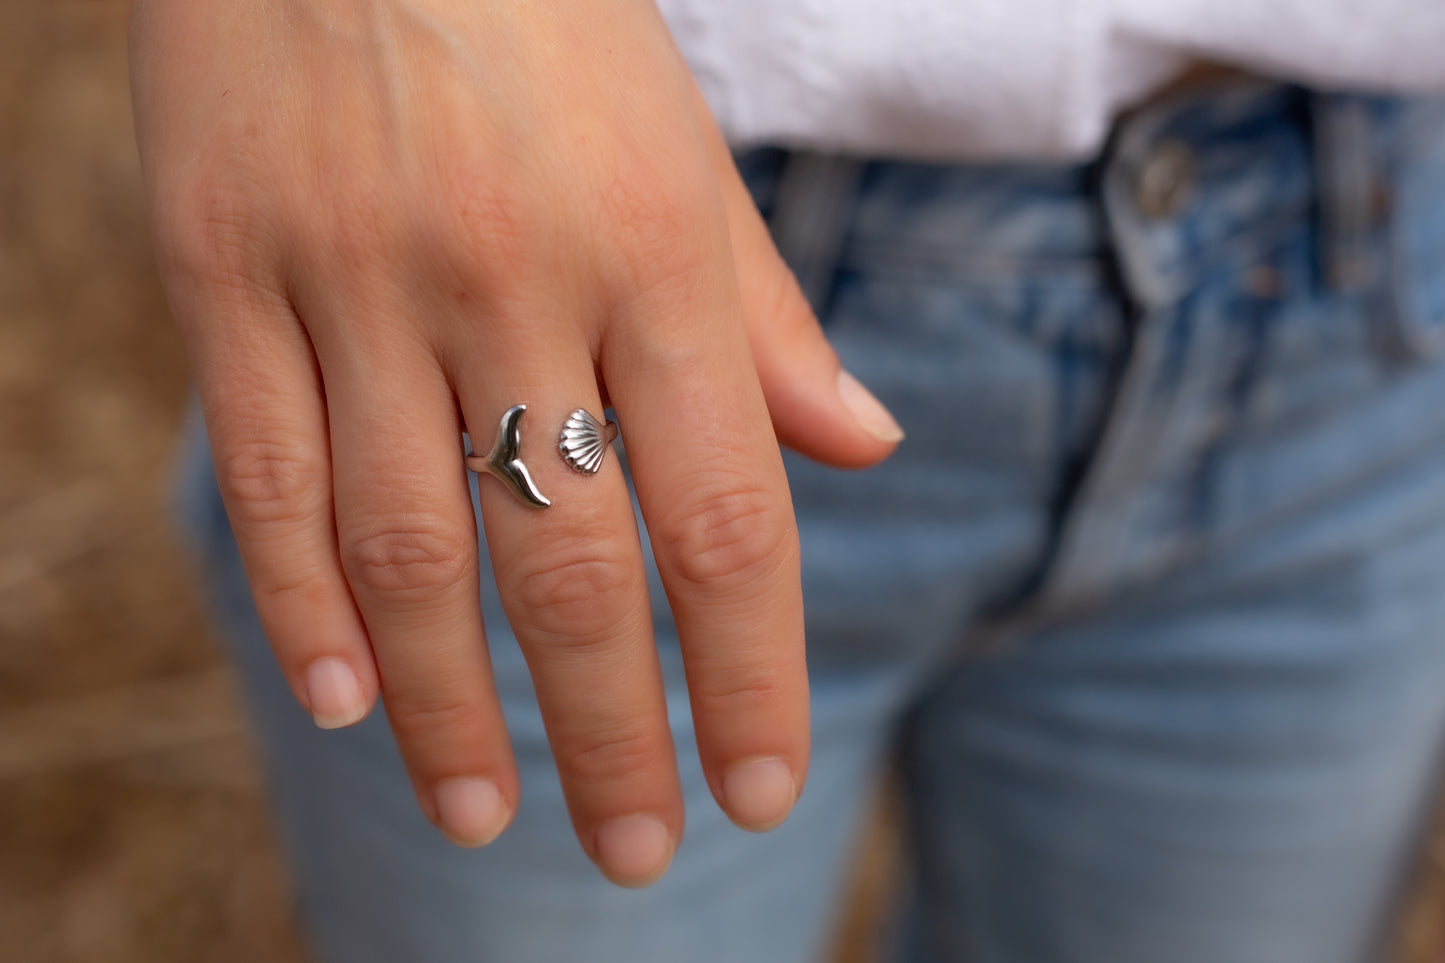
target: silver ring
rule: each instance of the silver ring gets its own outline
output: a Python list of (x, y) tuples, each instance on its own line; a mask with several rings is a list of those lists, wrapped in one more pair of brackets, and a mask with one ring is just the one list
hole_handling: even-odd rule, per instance
[(474, 472), (491, 474), (502, 482), (521, 502), (540, 508), (548, 507), (552, 503), (537, 488), (520, 456), (521, 440), (519, 426), (520, 418), (527, 408), (526, 404), (518, 404), (508, 409), (501, 418), (496, 440), (489, 454), (480, 457), (473, 452), (466, 457), (467, 467)]

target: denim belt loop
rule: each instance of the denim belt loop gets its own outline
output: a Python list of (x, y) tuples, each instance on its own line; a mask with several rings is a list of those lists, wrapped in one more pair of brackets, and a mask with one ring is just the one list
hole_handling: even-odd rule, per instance
[(1394, 102), (1380, 110), (1389, 156), (1380, 162), (1388, 165), (1388, 189), (1380, 187), (1377, 206), (1383, 220), (1381, 249), (1387, 265), (1381, 280), (1380, 312), (1396, 362), (1438, 361), (1445, 357), (1445, 282), (1441, 279), (1438, 266), (1445, 247), (1445, 233), (1431, 226), (1438, 223), (1441, 193), (1439, 186), (1445, 176), (1445, 98), (1402, 105)]
[(1372, 151), (1372, 121), (1367, 103), (1359, 97), (1337, 94), (1315, 94), (1310, 101), (1318, 202), (1320, 258), (1326, 284), (1333, 292), (1364, 294), (1373, 291), (1383, 277), (1377, 255), (1380, 220), (1380, 181)]
[(864, 162), (852, 157), (799, 150), (788, 153), (778, 180), (770, 221), (774, 242), (784, 261), (791, 266), (806, 298), (820, 316), (826, 312), (829, 293), (846, 240)]
[(1312, 104), (1319, 196), (1321, 258), (1330, 290), (1367, 298), (1376, 344), (1385, 361), (1398, 365), (1438, 359), (1445, 354), (1445, 325), (1411, 297), (1419, 284), (1406, 236), (1408, 219), (1417, 215), (1408, 197), (1401, 197), (1400, 166), (1411, 167), (1411, 138), (1439, 137), (1442, 115), (1436, 107), (1432, 124), (1425, 110), (1416, 117), (1391, 117), (1379, 103), (1358, 95), (1318, 94)]

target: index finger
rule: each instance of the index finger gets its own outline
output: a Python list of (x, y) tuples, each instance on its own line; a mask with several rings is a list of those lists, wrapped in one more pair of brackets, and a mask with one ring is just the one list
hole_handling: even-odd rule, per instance
[(807, 768), (809, 725), (798, 536), (781, 456), (753, 364), (731, 271), (716, 268), (687, 275), (688, 297), (661, 287), (633, 301), (602, 351), (603, 373), (624, 429), (628, 458), (658, 567), (677, 623), (702, 765), (715, 798), (733, 820), (747, 829), (768, 829), (786, 819), (801, 789)]

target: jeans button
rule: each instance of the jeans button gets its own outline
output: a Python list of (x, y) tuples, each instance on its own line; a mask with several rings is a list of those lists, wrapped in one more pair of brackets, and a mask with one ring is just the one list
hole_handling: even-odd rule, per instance
[(1196, 179), (1196, 165), (1194, 153), (1187, 144), (1178, 140), (1167, 140), (1155, 145), (1138, 169), (1135, 180), (1135, 200), (1140, 212), (1150, 219), (1163, 219), (1179, 213), (1189, 201), (1194, 191)]

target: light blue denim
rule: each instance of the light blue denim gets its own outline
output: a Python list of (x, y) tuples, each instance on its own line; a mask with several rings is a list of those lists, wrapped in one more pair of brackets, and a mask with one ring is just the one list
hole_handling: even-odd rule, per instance
[(351, 731), (320, 732), (291, 700), (259, 628), (198, 429), (187, 465), (183, 505), (256, 716), (307, 927), (327, 963), (801, 963), (818, 957), (835, 927), (860, 825), (881, 775), (895, 774), (908, 821), (908, 886), (884, 958), (921, 963), (1354, 963), (1377, 956), (1431, 805), (1445, 727), (1445, 103), (1323, 95), (1275, 85), (1238, 85), (1185, 95), (1127, 118), (1098, 162), (1079, 166), (932, 166), (766, 150), (741, 157), (744, 173), (846, 365), (897, 414), (909, 437), (886, 465), (853, 474), (788, 460), (802, 537), (815, 740), (810, 781), (790, 821), (763, 837), (736, 830), (718, 811), (697, 767), (675, 637), (660, 590), (655, 611), (688, 807), (686, 834), (669, 875), (645, 892), (615, 889), (586, 860), (572, 834), (526, 672), (484, 567), (481, 590), (504, 707), (521, 766), (524, 804), (512, 830), (483, 852), (453, 849), (422, 819), (381, 713)]

